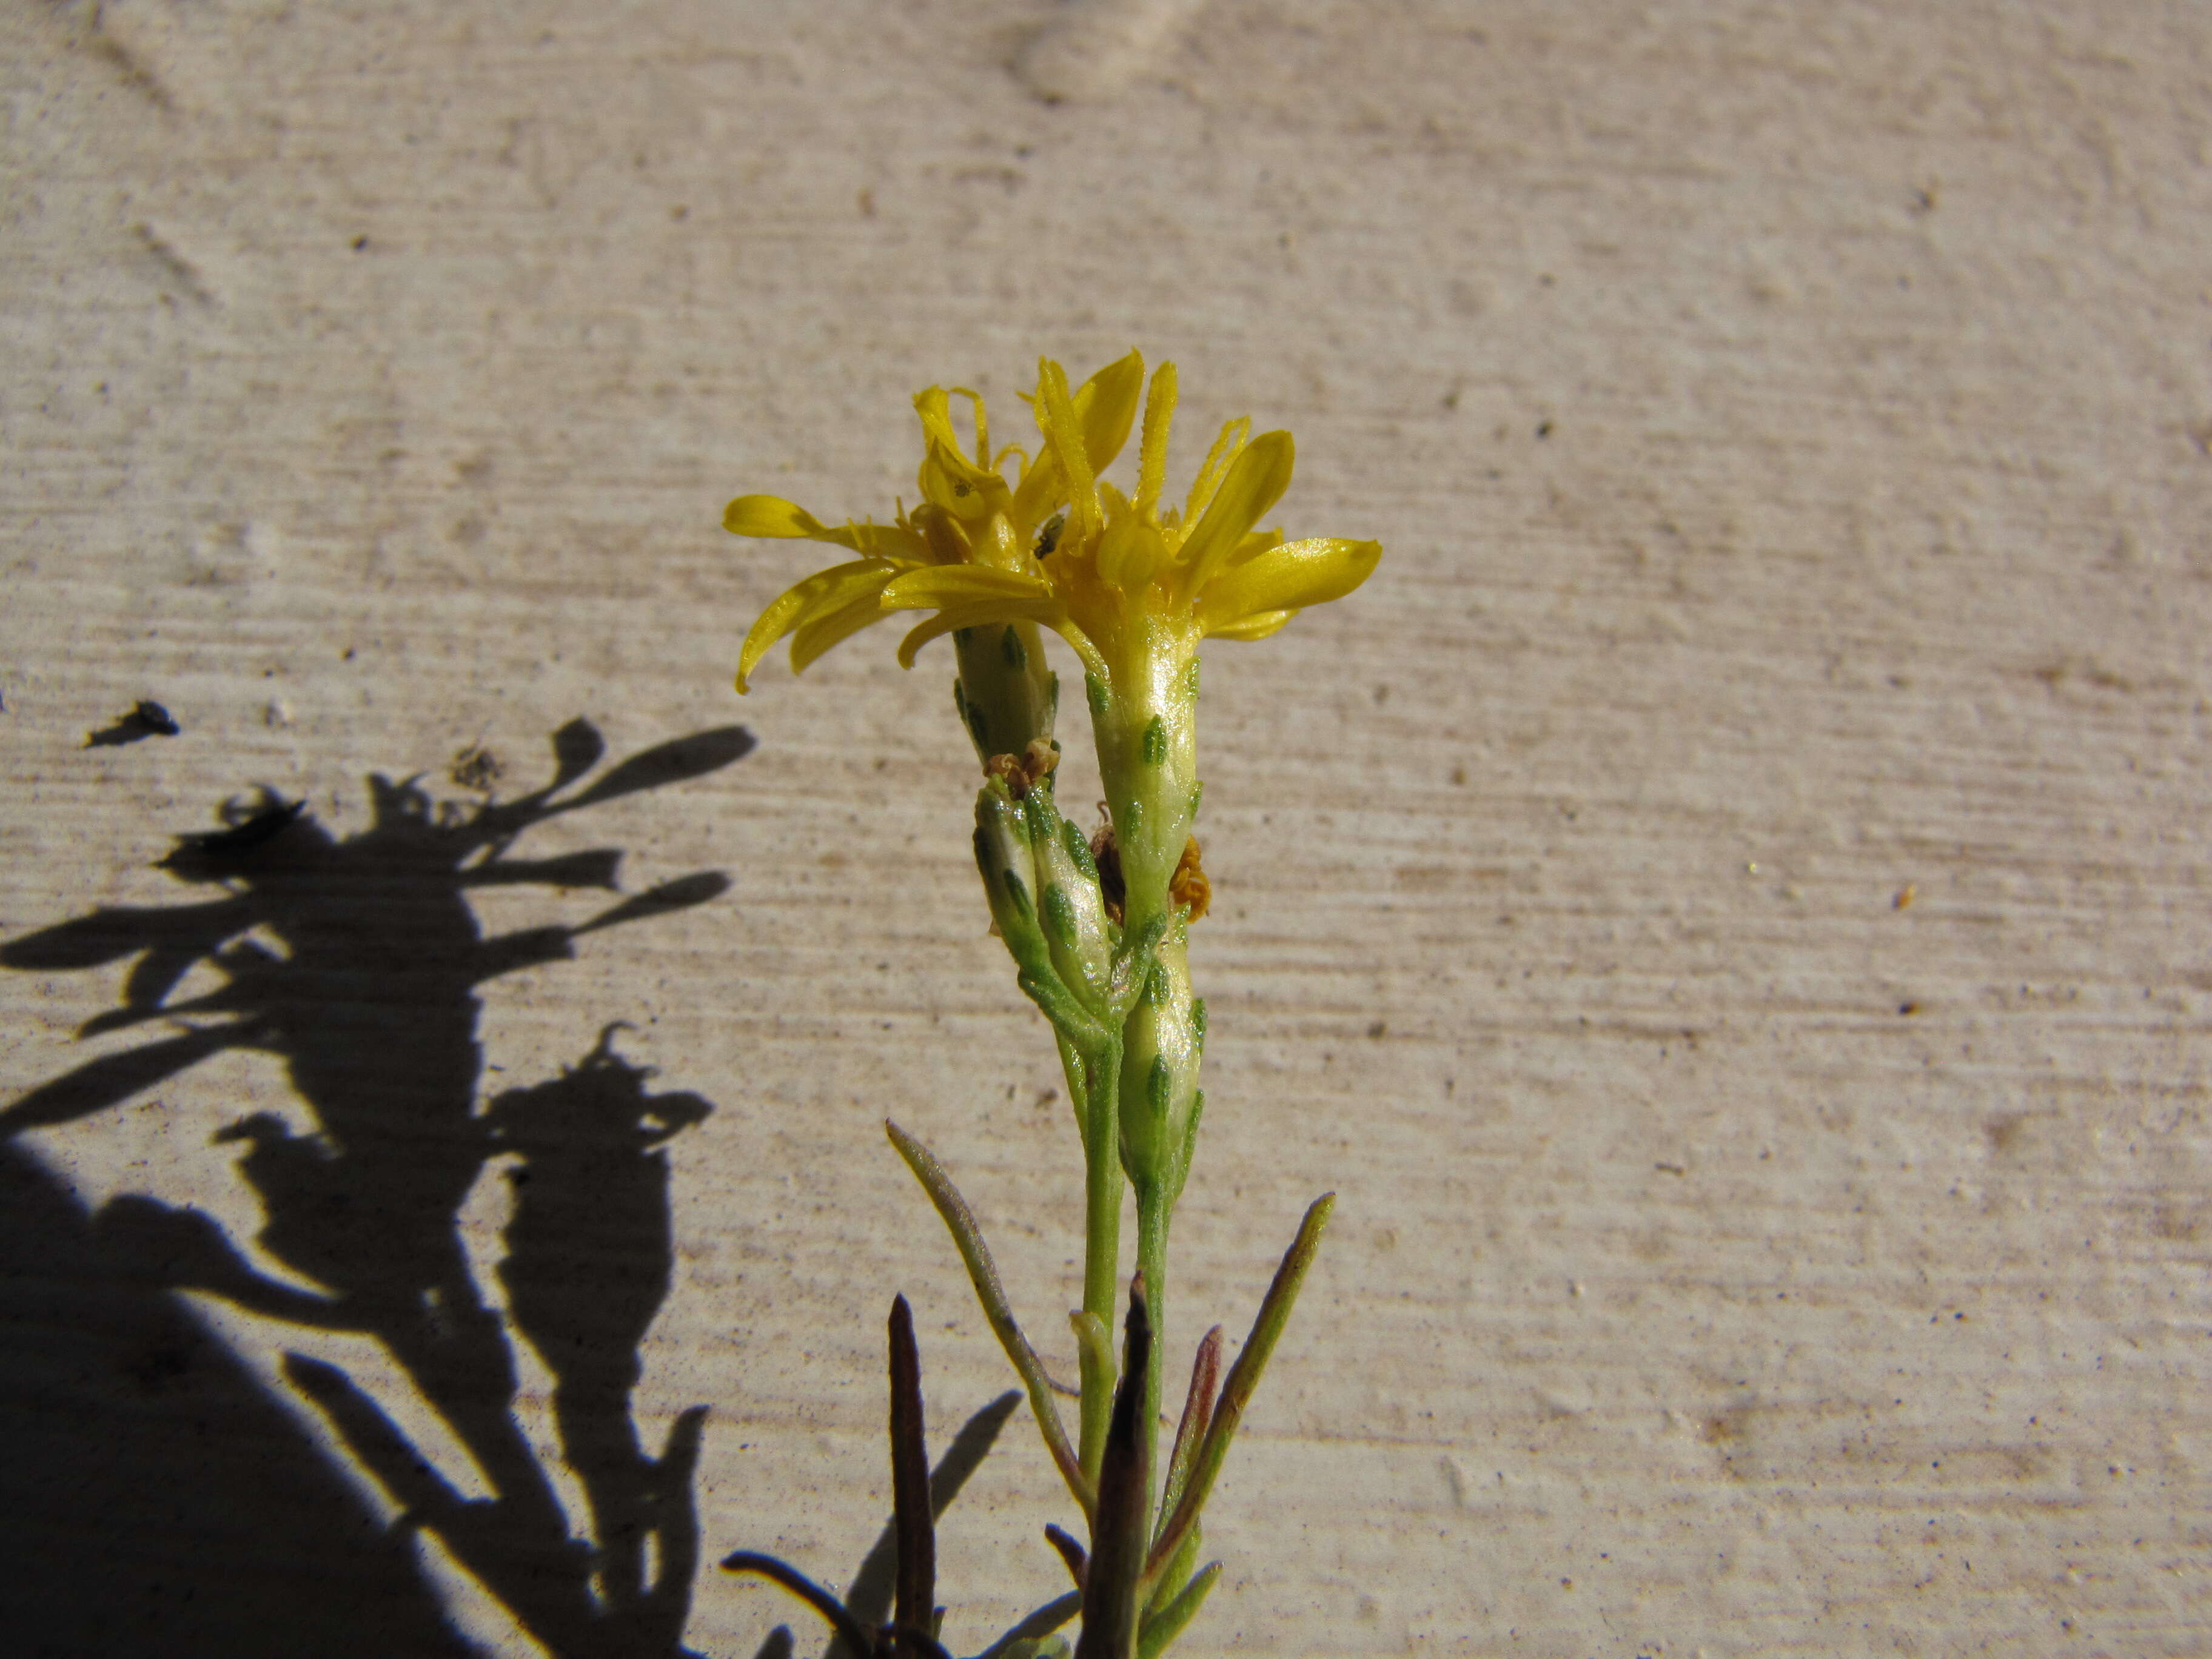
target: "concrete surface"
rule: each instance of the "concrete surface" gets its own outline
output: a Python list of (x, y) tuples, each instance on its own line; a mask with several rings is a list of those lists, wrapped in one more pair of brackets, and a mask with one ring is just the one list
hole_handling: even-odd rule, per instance
[[(884, 629), (738, 703), (727, 684), (742, 629), (810, 555), (720, 532), (725, 499), (767, 489), (836, 518), (912, 496), (916, 388), (964, 382), (1013, 425), (1041, 351), (1084, 372), (1133, 344), (1182, 367), (1179, 478), (1230, 414), (1297, 434), (1287, 529), (1382, 538), (1377, 578), (1267, 644), (1211, 651), (1201, 750), (1216, 907), (1192, 953), (1213, 1012), (1207, 1130), (1178, 1231), (1177, 1351), (1216, 1316), (1239, 1333), (1305, 1200), (1339, 1190), (1336, 1230), (1214, 1508), (1225, 1582), (1183, 1651), (1290, 1655), (2178, 1655), (2212, 1652), (2205, 836), (2212, 547), (2212, 27), (2188, 4), (954, 3), (11, 4), (3, 9), (5, 605), (0, 611), (0, 1070), (8, 1094), (3, 1601), (37, 1653), (666, 1652), (680, 1595), (617, 1640), (562, 1537), (652, 1523), (652, 1464), (698, 1403), (700, 1549), (769, 1548), (842, 1583), (882, 1522), (881, 1320), (894, 1288), (915, 1298), (939, 1441), (1010, 1384), (946, 1243), (877, 1128), (895, 1114), (961, 1177), (1051, 1363), (1068, 1368), (1079, 1182), (1049, 1045), (982, 928), (964, 843), (971, 781), (939, 646), (904, 675)], [(945, 1520), (942, 1591), (961, 1651), (1065, 1583), (1037, 1529), (1067, 1516), (1021, 1414)], [(251, 877), (155, 861), (265, 788), (307, 807)], [(706, 1566), (688, 1617), (694, 1650), (746, 1656), (797, 1607)], [(531, 803), (586, 720), (615, 763), (685, 738), (571, 814)], [(86, 746), (143, 697), (182, 732)]]

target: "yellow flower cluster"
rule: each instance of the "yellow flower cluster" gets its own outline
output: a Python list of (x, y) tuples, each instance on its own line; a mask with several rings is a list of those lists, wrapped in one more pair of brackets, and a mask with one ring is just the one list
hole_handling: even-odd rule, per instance
[[(1060, 632), (1099, 681), (1133, 690), (1164, 661), (1187, 661), (1201, 637), (1262, 639), (1302, 609), (1341, 597), (1362, 583), (1381, 557), (1379, 543), (1330, 538), (1291, 541), (1255, 526), (1286, 489), (1294, 465), (1291, 435), (1280, 430), (1250, 438), (1249, 419), (1224, 426), (1181, 509), (1160, 507), (1176, 386), (1174, 365), (1161, 365), (1145, 398), (1137, 490), (1131, 497), (1098, 476), (1127, 444), (1144, 386), (1143, 359), (1133, 351), (1071, 391), (1060, 365), (1042, 361), (1033, 407), (1042, 441), (1035, 461), (1016, 446), (994, 455), (983, 399), (963, 388), (929, 388), (915, 399), (926, 438), (918, 506), (888, 526), (865, 522), (830, 527), (787, 500), (758, 494), (738, 497), (726, 509), (725, 528), (744, 536), (811, 538), (846, 548), (859, 556), (810, 576), (775, 600), (750, 629), (742, 651), (738, 690), (776, 642), (790, 635), (794, 672), (888, 612), (906, 609), (935, 612), (906, 635), (898, 654), (906, 666), (926, 641), (953, 630), (1027, 622)], [(975, 410), (975, 455), (965, 453), (951, 420), (952, 396), (968, 397)]]

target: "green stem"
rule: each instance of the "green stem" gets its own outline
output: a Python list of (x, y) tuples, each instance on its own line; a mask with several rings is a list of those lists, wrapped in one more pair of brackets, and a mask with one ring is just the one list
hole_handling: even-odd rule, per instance
[[(1097, 1329), (1110, 1334), (1115, 1325), (1123, 1177), (1119, 1158), (1116, 1104), (1121, 1046), (1118, 1033), (1096, 1047), (1088, 1064), (1087, 1107), (1083, 1120), (1086, 1194), (1083, 1312), (1097, 1322)], [(1110, 1343), (1080, 1345), (1079, 1462), (1087, 1481), (1095, 1492), (1110, 1419), (1116, 1377)]]
[(1153, 1182), (1138, 1189), (1138, 1267), (1144, 1278), (1153, 1337), (1141, 1399), (1142, 1428), (1147, 1449), (1146, 1468), (1158, 1468), (1157, 1444), (1160, 1419), (1165, 1324), (1168, 1237), (1173, 1200), (1164, 1183)]

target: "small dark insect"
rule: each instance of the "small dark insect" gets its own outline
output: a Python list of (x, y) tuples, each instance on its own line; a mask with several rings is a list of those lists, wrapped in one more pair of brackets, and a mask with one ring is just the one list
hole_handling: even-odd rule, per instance
[(1052, 554), (1056, 549), (1058, 542), (1065, 526), (1065, 514), (1056, 514), (1041, 527), (1035, 550), (1035, 556), (1041, 559)]
[(140, 700), (132, 710), (103, 729), (88, 735), (85, 747), (119, 746), (142, 741), (151, 736), (173, 737), (180, 734), (181, 727), (162, 704), (149, 700)]
[(306, 805), (305, 800), (287, 804), (277, 801), (237, 824), (222, 830), (179, 836), (177, 847), (158, 866), (173, 867), (188, 860), (198, 859), (227, 860), (239, 858), (270, 842), (301, 813)]

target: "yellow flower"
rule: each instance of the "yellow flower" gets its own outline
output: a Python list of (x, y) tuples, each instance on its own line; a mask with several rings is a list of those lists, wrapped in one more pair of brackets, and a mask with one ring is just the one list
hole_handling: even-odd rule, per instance
[(1255, 528), (1286, 489), (1294, 465), (1291, 434), (1276, 430), (1248, 441), (1249, 420), (1230, 422), (1216, 441), (1182, 509), (1161, 508), (1169, 429), (1177, 392), (1174, 365), (1164, 363), (1153, 377), (1145, 410), (1138, 488), (1133, 499), (1096, 476), (1085, 421), (1059, 363), (1042, 362), (1035, 405), (1044, 457), (1068, 510), (1051, 551), (1029, 559), (920, 564), (902, 572), (881, 591), (885, 608), (935, 610), (939, 614), (908, 634), (899, 656), (909, 666), (918, 647), (940, 633), (1001, 621), (1030, 620), (1062, 634), (1094, 677), (1129, 693), (1168, 664), (1179, 672), (1203, 636), (1257, 640), (1279, 630), (1298, 610), (1345, 596), (1367, 578), (1381, 556), (1379, 543), (1324, 537), (1285, 543), (1279, 532)]
[[(904, 637), (898, 657), (908, 667), (921, 646), (943, 633), (998, 623), (1037, 623), (1060, 632), (1099, 681), (1130, 692), (1170, 665), (1179, 673), (1203, 636), (1258, 640), (1279, 629), (1300, 609), (1344, 596), (1364, 580), (1381, 556), (1378, 543), (1329, 538), (1291, 541), (1255, 527), (1287, 488), (1294, 460), (1291, 434), (1278, 430), (1248, 441), (1249, 420), (1224, 426), (1182, 509), (1159, 506), (1176, 381), (1172, 363), (1158, 369), (1146, 400), (1138, 488), (1133, 498), (1097, 477), (1127, 442), (1143, 379), (1142, 358), (1133, 351), (1071, 392), (1060, 365), (1043, 361), (1033, 406), (1042, 441), (1036, 462), (1012, 446), (994, 457), (981, 398), (963, 389), (930, 388), (915, 398), (927, 442), (919, 481), (924, 502), (889, 526), (860, 522), (834, 529), (781, 498), (748, 495), (729, 504), (724, 526), (738, 534), (821, 539), (860, 556), (806, 579), (773, 603), (750, 629), (742, 652), (738, 690), (773, 645), (790, 634), (794, 672), (891, 609), (935, 611)], [(970, 398), (975, 411), (975, 459), (965, 455), (951, 422), (950, 396)], [(1020, 463), (1011, 483), (1002, 468), (1010, 454)]]
[[(906, 573), (963, 563), (1012, 570), (1032, 565), (1039, 533), (1067, 497), (1066, 478), (1057, 456), (1043, 456), (1034, 465), (1018, 446), (992, 455), (987, 411), (981, 396), (965, 388), (932, 387), (915, 397), (927, 447), (918, 480), (923, 502), (887, 526), (864, 521), (832, 528), (790, 501), (766, 495), (741, 495), (726, 508), (724, 527), (735, 534), (765, 538), (804, 538), (845, 547), (860, 556), (817, 573), (780, 595), (752, 625), (742, 650), (736, 689), (745, 692), (752, 670), (780, 640), (791, 635), (793, 672), (801, 671), (832, 647), (889, 613), (881, 598), (888, 584)], [(1083, 465), (1091, 474), (1109, 464), (1127, 440), (1143, 382), (1142, 358), (1134, 353), (1093, 374), (1071, 399)], [(975, 459), (967, 458), (951, 422), (951, 398), (969, 398), (975, 414)], [(1012, 484), (1002, 471), (1009, 455), (1019, 464)], [(911, 666), (911, 648), (901, 656)]]

